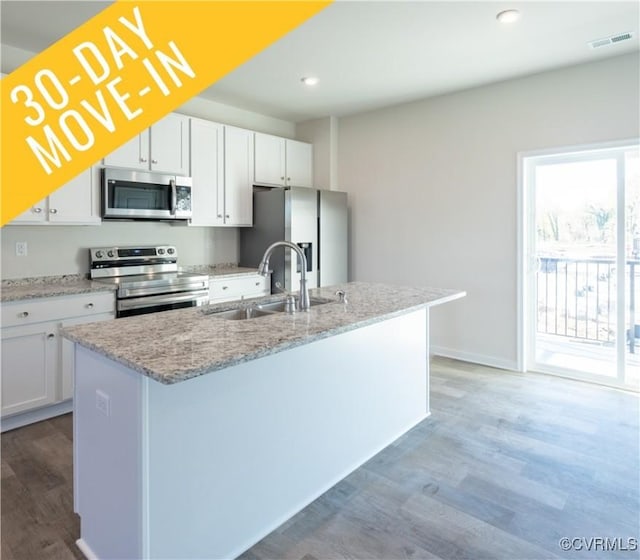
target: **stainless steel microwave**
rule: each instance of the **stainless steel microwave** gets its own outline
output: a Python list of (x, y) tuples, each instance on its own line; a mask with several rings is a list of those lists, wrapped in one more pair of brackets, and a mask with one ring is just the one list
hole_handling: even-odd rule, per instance
[(192, 179), (188, 177), (120, 169), (102, 168), (102, 217), (106, 219), (185, 220), (192, 218)]

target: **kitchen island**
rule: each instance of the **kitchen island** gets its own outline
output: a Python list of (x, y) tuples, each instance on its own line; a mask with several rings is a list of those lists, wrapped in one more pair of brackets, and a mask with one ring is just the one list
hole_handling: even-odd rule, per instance
[[(311, 296), (329, 301), (297, 314), (273, 313), (246, 320), (229, 320), (213, 313), (234, 305), (173, 311), (66, 329), (65, 335), (75, 343), (74, 460), (74, 505), (81, 518), (81, 539), (77, 542), (88, 558), (231, 558), (237, 556), (428, 415), (428, 308), (465, 296), (462, 291), (352, 283), (311, 291)], [(347, 302), (337, 301), (336, 290), (346, 291)]]

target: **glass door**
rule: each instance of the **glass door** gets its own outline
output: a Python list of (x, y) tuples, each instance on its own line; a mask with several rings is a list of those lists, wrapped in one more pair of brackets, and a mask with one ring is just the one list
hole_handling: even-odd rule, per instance
[(640, 218), (640, 194), (637, 145), (624, 147), (552, 154), (524, 158), (527, 232), (526, 255), (527, 268), (526, 297), (528, 308), (526, 324), (528, 369), (577, 377), (615, 386), (623, 386), (638, 389), (640, 341), (640, 312), (636, 318), (635, 303), (640, 295)]

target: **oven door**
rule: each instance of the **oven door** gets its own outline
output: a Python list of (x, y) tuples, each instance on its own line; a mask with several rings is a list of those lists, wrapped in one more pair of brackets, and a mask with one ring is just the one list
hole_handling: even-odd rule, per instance
[(118, 300), (116, 316), (118, 318), (170, 310), (205, 305), (209, 300), (209, 290), (204, 290), (148, 296), (136, 297)]
[(104, 218), (116, 218), (171, 219), (175, 219), (175, 213), (177, 193), (175, 176), (153, 173), (115, 169), (102, 168), (102, 213)]

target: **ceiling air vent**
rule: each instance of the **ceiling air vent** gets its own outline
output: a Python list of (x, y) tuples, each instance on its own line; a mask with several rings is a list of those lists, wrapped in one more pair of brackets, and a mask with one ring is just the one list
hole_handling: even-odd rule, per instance
[(610, 45), (631, 39), (633, 36), (633, 32), (627, 32), (608, 37), (595, 40), (588, 42), (589, 46), (594, 49)]

